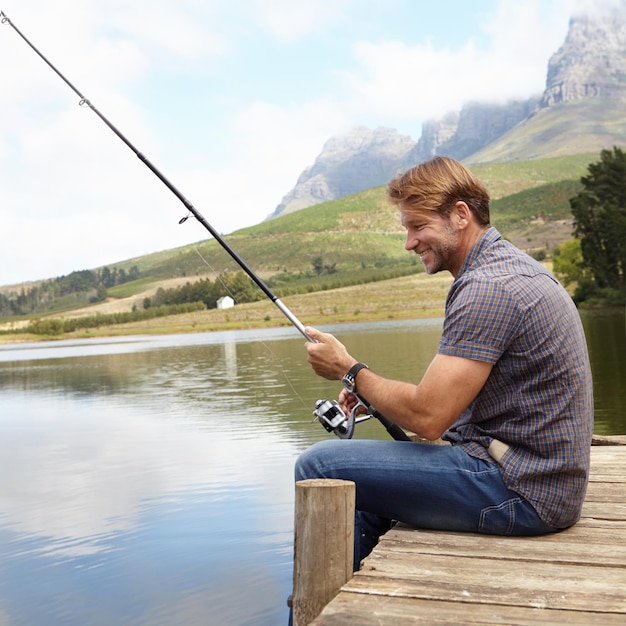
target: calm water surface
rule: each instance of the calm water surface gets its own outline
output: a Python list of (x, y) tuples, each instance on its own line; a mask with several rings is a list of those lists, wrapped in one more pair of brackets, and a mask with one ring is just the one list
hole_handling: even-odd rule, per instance
[[(0, 346), (0, 626), (37, 625), (275, 625), (287, 622), (286, 600), (291, 587), (293, 507), (292, 464), (299, 453), (313, 442), (330, 436), (310, 420), (316, 399), (337, 396), (339, 386), (315, 377), (304, 360), (303, 340), (293, 328), (264, 330)], [(354, 354), (387, 376), (418, 379), (436, 351), (442, 323), (437, 320), (330, 326)], [(583, 316), (593, 362), (597, 409), (596, 433), (626, 433), (624, 312)], [(357, 437), (385, 437), (384, 431), (375, 421), (358, 425)]]

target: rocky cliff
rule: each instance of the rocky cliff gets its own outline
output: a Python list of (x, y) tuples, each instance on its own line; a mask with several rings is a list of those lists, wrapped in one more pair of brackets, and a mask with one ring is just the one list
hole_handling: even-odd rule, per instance
[[(438, 154), (444, 154), (463, 160), (495, 143), (513, 128), (523, 124), (539, 112), (576, 100), (601, 99), (626, 102), (626, 2), (622, 1), (619, 6), (591, 15), (581, 15), (571, 18), (567, 36), (562, 46), (549, 60), (545, 91), (528, 99), (500, 104), (473, 102), (465, 104), (460, 112), (449, 112), (440, 119), (423, 123), (421, 136), (417, 142), (388, 128), (371, 129), (360, 127), (328, 141), (314, 163), (301, 174), (295, 187), (286, 195), (270, 217), (307, 207), (320, 202), (337, 198), (383, 184), (399, 171)], [(541, 146), (536, 146), (536, 155), (541, 156)], [(581, 141), (579, 146), (587, 148), (587, 143)]]
[(325, 201), (349, 195), (386, 182), (396, 173), (400, 163), (404, 162), (407, 154), (415, 145), (415, 141), (405, 135), (401, 135), (394, 129), (384, 128), (370, 129), (366, 127), (356, 127), (343, 135), (331, 138), (326, 143), (314, 164), (302, 172), (295, 187), (285, 196), (275, 210), (271, 217), (303, 208)]
[(523, 101), (511, 101), (505, 104), (495, 104), (474, 102), (466, 104), (459, 113), (450, 113), (440, 120), (432, 120), (423, 124), (421, 137), (409, 157), (406, 167), (440, 154), (447, 154), (461, 161), (501, 136), (517, 124), (530, 116), (536, 109), (539, 103), (539, 96)]
[(574, 100), (596, 97), (626, 100), (626, 5), (620, 9), (614, 8), (602, 14), (577, 16), (571, 19), (567, 36), (563, 45), (551, 58), (548, 65), (547, 84), (541, 103), (542, 108)]

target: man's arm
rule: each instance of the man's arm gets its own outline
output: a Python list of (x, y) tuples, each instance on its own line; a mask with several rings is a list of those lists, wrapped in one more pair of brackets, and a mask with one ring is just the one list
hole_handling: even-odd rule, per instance
[[(430, 440), (437, 439), (459, 416), (462, 412), (475, 398), (486, 381), (493, 364), (459, 357), (436, 354), (419, 384), (414, 384), (385, 378), (367, 369), (361, 369), (356, 378), (356, 390), (366, 398), (380, 413), (400, 426)], [(317, 374), (331, 380), (339, 380), (356, 361), (335, 337), (312, 328), (306, 328), (307, 334), (318, 343), (307, 343), (308, 360)], [(347, 394), (343, 391), (339, 398), (344, 404), (348, 401)]]

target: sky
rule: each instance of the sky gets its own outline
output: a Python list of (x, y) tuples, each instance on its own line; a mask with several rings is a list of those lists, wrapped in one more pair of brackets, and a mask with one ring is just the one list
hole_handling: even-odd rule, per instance
[[(294, 186), (301, 172), (315, 161), (327, 140), (356, 126), (389, 127), (418, 141), (423, 121), (439, 118), (470, 101), (500, 102), (543, 92), (548, 62), (564, 41), (571, 15), (595, 6), (594, 0), (442, 0), (436, 3), (413, 0), (164, 0), (0, 0), (0, 9), (45, 57), (166, 177), (227, 241), (229, 232), (262, 222)], [(6, 23), (0, 26), (0, 285), (12, 285), (93, 268), (206, 239), (210, 234), (194, 219), (178, 224), (187, 212), (184, 206), (90, 108), (78, 106), (80, 98)]]

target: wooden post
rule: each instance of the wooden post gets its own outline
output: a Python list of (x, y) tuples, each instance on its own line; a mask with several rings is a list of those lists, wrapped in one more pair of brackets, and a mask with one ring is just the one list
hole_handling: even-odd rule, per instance
[(311, 479), (296, 482), (295, 507), (293, 592), (292, 602), (294, 626), (307, 626), (337, 594), (341, 586), (352, 577), (353, 569), (355, 494), (357, 489), (352, 481), (332, 479)]

